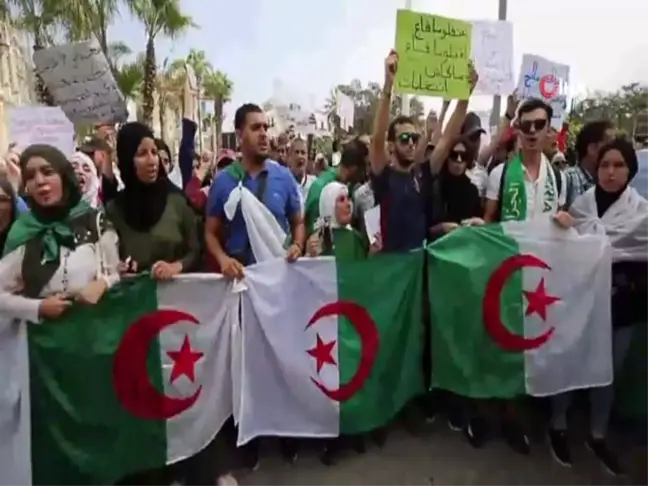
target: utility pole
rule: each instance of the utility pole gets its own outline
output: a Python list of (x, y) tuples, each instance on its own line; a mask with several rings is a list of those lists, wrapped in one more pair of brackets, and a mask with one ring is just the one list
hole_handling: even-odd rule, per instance
[[(401, 114), (409, 117), (410, 111), (410, 102), (409, 104), (410, 99), (409, 95), (405, 94), (401, 94)], [(412, 10), (412, 0), (405, 0), (405, 10)]]
[[(499, 126), (500, 119), (501, 113), (501, 96), (497, 95), (493, 97), (493, 105), (490, 119), (490, 123), (491, 127), (495, 127)], [(502, 21), (507, 19), (507, 0), (499, 0), (498, 20)]]

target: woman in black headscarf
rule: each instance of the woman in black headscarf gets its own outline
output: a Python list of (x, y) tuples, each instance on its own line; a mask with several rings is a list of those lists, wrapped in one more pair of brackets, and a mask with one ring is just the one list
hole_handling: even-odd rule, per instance
[(436, 238), (453, 230), (463, 223), (476, 223), (483, 222), (479, 219), (483, 214), (480, 197), (477, 188), (471, 181), (466, 173), (468, 160), (467, 151), (463, 143), (458, 142), (450, 153), (438, 176), (433, 179), (431, 193), (428, 205), (429, 223), (431, 237)]
[(20, 168), (29, 211), (20, 215), (10, 229), (4, 245), (4, 255), (0, 263), (0, 314), (37, 323), (40, 317), (54, 318), (60, 316), (75, 300), (95, 304), (107, 289), (119, 280), (118, 269), (117, 235), (99, 213), (83, 201), (74, 171), (67, 159), (58, 149), (47, 145), (31, 145), (20, 156)]
[(125, 261), (124, 271), (135, 272), (150, 270), (154, 278), (167, 279), (180, 273), (195, 270), (200, 260), (200, 249), (196, 219), (181, 190), (168, 180), (166, 171), (162, 165), (152, 131), (144, 124), (133, 122), (123, 126), (118, 133), (116, 147), (119, 170), (125, 187), (106, 208), (107, 213), (120, 235), (121, 253)]
[[(579, 233), (588, 234), (607, 235), (612, 249), (612, 285), (611, 306), (612, 328), (612, 360), (614, 371), (619, 372), (628, 353), (635, 328), (639, 325), (645, 327), (648, 316), (645, 299), (648, 292), (648, 202), (629, 185), (639, 169), (636, 153), (631, 143), (623, 139), (618, 138), (600, 148), (596, 177), (596, 185), (577, 198), (569, 209), (574, 221), (574, 226)], [(606, 437), (608, 424), (614, 401), (614, 384), (590, 389), (590, 433), (587, 439), (588, 447), (611, 473), (617, 475), (623, 472), (616, 454), (610, 449)], [(549, 433), (550, 443), (555, 457), (563, 464), (571, 464), (571, 456), (566, 434), (568, 409), (572, 401), (572, 393), (563, 393), (552, 398), (553, 416)]]

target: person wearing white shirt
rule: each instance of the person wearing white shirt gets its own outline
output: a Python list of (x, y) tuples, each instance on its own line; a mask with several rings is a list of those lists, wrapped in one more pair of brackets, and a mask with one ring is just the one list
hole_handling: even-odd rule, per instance
[(294, 177), (299, 187), (302, 205), (303, 208), (309, 192), (311, 185), (315, 181), (315, 177), (306, 173), (307, 155), (308, 154), (306, 141), (302, 139), (298, 138), (291, 142), (288, 153), (288, 166)]
[(520, 104), (516, 124), (521, 150), (510, 162), (496, 166), (489, 175), (486, 190), (485, 221), (490, 222), (518, 220), (523, 221), (541, 217), (545, 214), (550, 214), (563, 226), (570, 226), (568, 214), (561, 210), (565, 203), (566, 185), (562, 172), (554, 168), (542, 152), (546, 140), (553, 111), (551, 107), (539, 99), (530, 99)]

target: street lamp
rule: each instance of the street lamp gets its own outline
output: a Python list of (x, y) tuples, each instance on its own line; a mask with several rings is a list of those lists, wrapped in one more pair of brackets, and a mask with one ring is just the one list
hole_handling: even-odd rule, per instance
[[(491, 127), (495, 127), (499, 126), (499, 122), (501, 113), (501, 95), (497, 95), (493, 97), (493, 105), (490, 119), (490, 123)], [(502, 21), (506, 20), (507, 16), (507, 0), (499, 0), (498, 20)]]

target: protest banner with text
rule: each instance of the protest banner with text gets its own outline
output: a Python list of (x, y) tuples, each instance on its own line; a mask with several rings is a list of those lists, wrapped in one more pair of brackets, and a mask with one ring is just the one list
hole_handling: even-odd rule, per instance
[(395, 82), (395, 92), (459, 99), (468, 99), (470, 92), (469, 62), (471, 51), (471, 23), (460, 20), (405, 10), (397, 10), (396, 39), (395, 46), (399, 56), (399, 64)]

